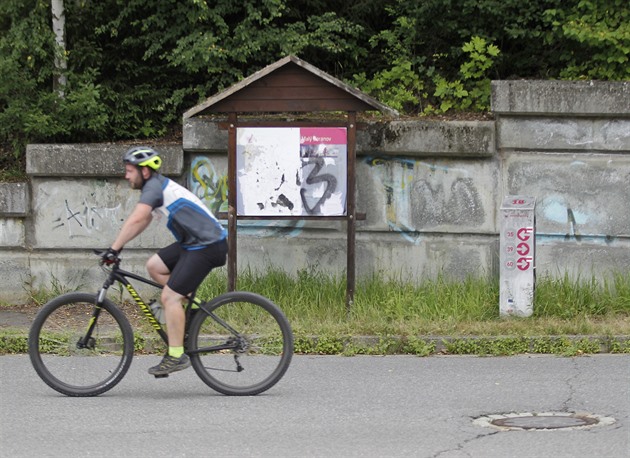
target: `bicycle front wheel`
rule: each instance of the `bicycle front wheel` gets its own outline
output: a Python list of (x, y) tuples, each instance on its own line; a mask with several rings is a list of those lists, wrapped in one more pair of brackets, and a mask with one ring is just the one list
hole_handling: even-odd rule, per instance
[(134, 347), (133, 331), (123, 312), (110, 301), (106, 299), (100, 308), (96, 306), (96, 294), (74, 292), (59, 296), (48, 303), (38, 312), (30, 329), (28, 343), (30, 359), (35, 370), (45, 383), (58, 392), (70, 396), (96, 396), (113, 388), (125, 375), (132, 361)]
[(290, 325), (282, 311), (271, 301), (259, 295), (246, 292), (229, 292), (218, 297), (206, 304), (206, 309), (209, 314), (202, 310), (198, 311), (192, 321), (187, 342), (187, 347), (194, 370), (205, 383), (216, 391), (228, 395), (257, 395), (271, 388), (282, 378), (289, 366), (293, 353), (293, 337)]

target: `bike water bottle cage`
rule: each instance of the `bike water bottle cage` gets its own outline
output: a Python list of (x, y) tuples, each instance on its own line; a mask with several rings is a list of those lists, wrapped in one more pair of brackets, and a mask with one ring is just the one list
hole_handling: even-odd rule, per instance
[(134, 165), (138, 167), (148, 167), (155, 171), (159, 169), (162, 163), (162, 159), (160, 158), (159, 153), (150, 147), (141, 146), (139, 147), (133, 147), (126, 152), (123, 157), (123, 163), (126, 163)]

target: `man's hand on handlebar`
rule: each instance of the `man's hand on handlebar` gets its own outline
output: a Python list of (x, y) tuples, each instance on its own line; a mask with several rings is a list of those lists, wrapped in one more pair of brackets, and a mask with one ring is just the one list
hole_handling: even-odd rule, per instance
[(106, 250), (100, 253), (101, 261), (102, 264), (107, 265), (112, 265), (117, 264), (121, 261), (120, 260), (118, 256), (119, 255), (119, 251), (115, 250), (111, 247)]

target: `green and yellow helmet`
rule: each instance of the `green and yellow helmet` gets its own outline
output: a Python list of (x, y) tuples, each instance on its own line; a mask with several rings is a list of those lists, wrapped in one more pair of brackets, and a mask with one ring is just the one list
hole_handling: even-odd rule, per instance
[(150, 147), (142, 146), (136, 146), (138, 147), (133, 147), (126, 152), (123, 157), (123, 163), (130, 164), (140, 167), (149, 167), (155, 171), (159, 169), (162, 163), (162, 159), (160, 158), (159, 153)]

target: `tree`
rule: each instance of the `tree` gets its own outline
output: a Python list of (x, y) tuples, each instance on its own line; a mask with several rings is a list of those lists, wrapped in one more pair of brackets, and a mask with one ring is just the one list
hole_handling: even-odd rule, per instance
[(349, 3), (332, 0), (88, 0), (65, 2), (61, 0), (1, 0), (0, 11), (0, 172), (8, 163), (23, 160), (24, 144), (37, 141), (56, 142), (104, 141), (160, 137), (181, 126), (181, 113), (195, 104), (286, 55), (295, 54), (336, 77), (354, 84), (407, 114), (446, 112), (453, 110), (488, 110), (489, 79), (528, 78), (591, 78), (621, 80), (630, 78), (630, 15), (626, 0), (427, 0), (357, 0)]
[(51, 0), (52, 24), (52, 29), (55, 36), (56, 47), (54, 57), (54, 61), (55, 73), (53, 83), (53, 87), (63, 99), (67, 84), (67, 63), (65, 37), (65, 13), (63, 0)]

